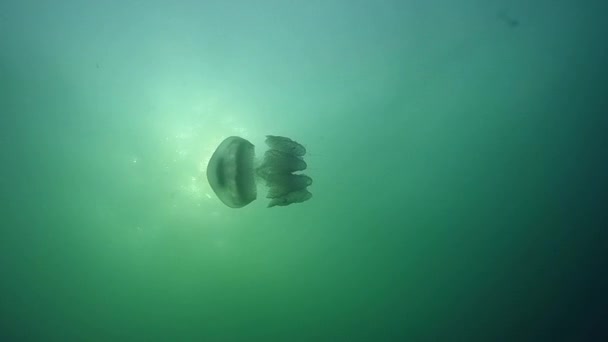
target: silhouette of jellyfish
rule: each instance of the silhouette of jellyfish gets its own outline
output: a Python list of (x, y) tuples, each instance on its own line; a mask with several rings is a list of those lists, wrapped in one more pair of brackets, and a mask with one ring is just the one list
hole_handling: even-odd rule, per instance
[(268, 189), (266, 197), (271, 199), (267, 207), (291, 205), (293, 203), (301, 203), (310, 199), (313, 195), (306, 188), (312, 184), (312, 178), (306, 175), (294, 173), (306, 169), (307, 165), (303, 158), (306, 152), (304, 146), (286, 137), (268, 135), (265, 143), (271, 148), (265, 152), (258, 167), (254, 167), (255, 161), (254, 145), (240, 137), (233, 136), (226, 139), (221, 143), (211, 157), (207, 169), (207, 178), (211, 187), (221, 201), (229, 207), (238, 208), (245, 206), (255, 200), (257, 196), (257, 188), (256, 177), (261, 178)]

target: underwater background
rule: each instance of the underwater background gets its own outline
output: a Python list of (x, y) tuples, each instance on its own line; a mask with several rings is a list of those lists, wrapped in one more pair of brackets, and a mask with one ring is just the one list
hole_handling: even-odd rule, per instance
[[(600, 341), (608, 336), (607, 129), (608, 4), (604, 1), (360, 0), (86, 1), (2, 0), (0, 12), (0, 341)], [(286, 136), (306, 145), (311, 201), (267, 209), (264, 197), (241, 209), (228, 208), (212, 193), (204, 172), (210, 156), (223, 138), (236, 134), (253, 142), (261, 155), (266, 134)]]

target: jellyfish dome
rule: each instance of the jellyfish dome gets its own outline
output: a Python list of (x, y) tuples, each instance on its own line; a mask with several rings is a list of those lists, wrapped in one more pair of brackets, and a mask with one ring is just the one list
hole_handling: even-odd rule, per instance
[(207, 178), (211, 187), (221, 201), (228, 206), (232, 208), (240, 208), (252, 202), (257, 196), (257, 189), (254, 174), (254, 145), (242, 138), (236, 136), (232, 136), (227, 138), (221, 143), (213, 154), (208, 164), (207, 171)]
[(265, 152), (260, 162), (255, 161), (255, 146), (245, 139), (235, 136), (228, 137), (221, 143), (213, 154), (208, 164), (207, 171), (207, 179), (214, 192), (223, 203), (232, 208), (241, 208), (254, 201), (257, 196), (257, 187), (256, 178), (261, 178), (268, 189), (267, 197), (271, 200), (267, 207), (285, 206), (295, 203), (301, 203), (310, 199), (313, 195), (306, 188), (312, 184), (312, 180), (308, 175), (294, 173), (307, 169), (307, 165), (303, 158), (306, 152), (305, 147), (286, 137), (268, 135), (266, 141), (269, 149)]

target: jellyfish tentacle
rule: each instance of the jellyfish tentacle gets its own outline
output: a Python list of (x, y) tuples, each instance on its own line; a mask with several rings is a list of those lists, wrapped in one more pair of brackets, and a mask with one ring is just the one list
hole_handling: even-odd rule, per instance
[(306, 153), (306, 148), (302, 145), (295, 141), (289, 138), (280, 136), (267, 135), (265, 141), (269, 148), (273, 150), (281, 151), (296, 156), (304, 156)]
[(306, 154), (306, 149), (302, 145), (291, 139), (286, 137), (266, 135), (266, 143), (270, 149), (265, 152), (262, 163), (256, 171), (259, 176), (264, 180), (268, 190), (266, 197), (271, 199), (267, 207), (281, 206), (285, 206), (295, 203), (300, 203), (309, 199), (313, 196), (306, 188), (312, 184), (312, 178), (306, 175), (294, 173), (307, 169), (307, 164), (302, 157)]
[(273, 199), (269, 202), (268, 207), (281, 206), (285, 206), (289, 205), (293, 203), (301, 203), (308, 200), (312, 197), (312, 193), (306, 189), (302, 189), (297, 191), (291, 192), (284, 196)]
[(301, 190), (307, 187), (312, 184), (312, 178), (306, 175), (302, 174), (280, 174), (276, 175), (271, 175), (266, 180), (266, 184), (269, 188), (266, 198), (276, 198), (284, 196), (291, 192)]

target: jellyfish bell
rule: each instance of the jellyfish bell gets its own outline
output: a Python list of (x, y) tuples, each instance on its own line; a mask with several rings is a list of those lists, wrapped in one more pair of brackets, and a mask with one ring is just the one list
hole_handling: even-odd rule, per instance
[(225, 139), (218, 147), (213, 154), (208, 164), (207, 171), (207, 178), (210, 185), (214, 192), (223, 203), (232, 208), (240, 208), (245, 206), (255, 200), (257, 196), (257, 191), (254, 173), (254, 145), (245, 139), (236, 136), (232, 136)]

